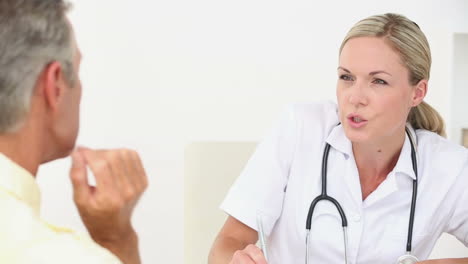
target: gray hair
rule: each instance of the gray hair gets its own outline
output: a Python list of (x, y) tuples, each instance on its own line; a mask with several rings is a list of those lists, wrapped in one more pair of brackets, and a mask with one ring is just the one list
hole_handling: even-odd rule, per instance
[(73, 67), (73, 61), (74, 51), (71, 28), (67, 19), (66, 14), (70, 5), (63, 0), (0, 0), (0, 129), (0, 133), (11, 133), (18, 129), (29, 111), (33, 89), (41, 71), (50, 63), (56, 61), (60, 63), (66, 79), (70, 84), (74, 82)]

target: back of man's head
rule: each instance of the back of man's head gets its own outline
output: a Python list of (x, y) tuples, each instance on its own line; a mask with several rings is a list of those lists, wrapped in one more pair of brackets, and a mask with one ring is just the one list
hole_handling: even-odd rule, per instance
[(0, 130), (0, 134), (15, 132), (20, 126), (29, 111), (31, 99), (37, 79), (45, 66), (54, 61), (61, 63), (65, 76), (69, 82), (73, 82), (73, 58), (74, 48), (72, 42), (71, 28), (66, 16), (69, 5), (63, 0), (0, 0)]

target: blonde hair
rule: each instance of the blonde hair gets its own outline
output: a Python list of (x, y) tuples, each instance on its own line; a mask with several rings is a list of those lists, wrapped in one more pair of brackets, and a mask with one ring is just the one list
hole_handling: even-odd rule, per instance
[[(353, 26), (344, 39), (340, 48), (340, 55), (344, 46), (350, 39), (358, 37), (375, 37), (384, 38), (390, 46), (400, 54), (402, 62), (409, 71), (409, 81), (412, 85), (416, 85), (422, 80), (429, 80), (431, 63), (431, 54), (428, 42), (424, 34), (416, 23), (401, 15), (388, 13), (388, 14), (372, 16), (362, 20)], [(438, 112), (424, 101), (417, 106), (412, 108), (408, 116), (407, 120), (412, 125), (414, 129), (423, 129), (431, 131), (446, 137), (444, 121)]]

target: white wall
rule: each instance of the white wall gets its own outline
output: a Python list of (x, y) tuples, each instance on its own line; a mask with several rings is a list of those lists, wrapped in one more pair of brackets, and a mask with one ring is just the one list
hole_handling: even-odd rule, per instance
[[(135, 224), (140, 232), (142, 253), (145, 263), (183, 263), (183, 151), (186, 144), (194, 140), (258, 141), (284, 104), (297, 101), (333, 99), (337, 64), (337, 50), (347, 30), (360, 19), (376, 13), (400, 12), (415, 20), (426, 33), (432, 46), (434, 62), (431, 84), (428, 99), (450, 123), (451, 104), (453, 32), (468, 32), (468, 5), (466, 0), (366, 1), (246, 0), (229, 1), (211, 0), (135, 0), (131, 1), (117, 0), (76, 0), (71, 16), (84, 57), (81, 74), (84, 86), (81, 133), (78, 142), (89, 147), (132, 147), (141, 152), (150, 177), (150, 185), (135, 214)], [(39, 180), (43, 194), (43, 214), (47, 219), (83, 230), (71, 200), (71, 191), (68, 179), (68, 159), (51, 163), (40, 170)]]
[(453, 89), (451, 109), (452, 119), (452, 130), (451, 132), (455, 141), (461, 142), (461, 128), (468, 128), (468, 56), (468, 34), (458, 33), (454, 35), (453, 64)]

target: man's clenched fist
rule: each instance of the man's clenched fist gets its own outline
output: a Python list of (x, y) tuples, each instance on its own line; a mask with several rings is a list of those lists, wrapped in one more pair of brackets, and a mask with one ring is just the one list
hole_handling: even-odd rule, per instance
[[(74, 199), (80, 215), (92, 238), (100, 245), (107, 248), (119, 257), (126, 264), (140, 263), (138, 248), (137, 236), (131, 224), (131, 218), (133, 210), (140, 197), (148, 185), (146, 174), (138, 154), (134, 151), (125, 149), (109, 150), (94, 150), (86, 148), (78, 148), (72, 155), (72, 164), (70, 175), (74, 191)], [(87, 179), (87, 166), (92, 172), (96, 180), (96, 186), (90, 186)]]

